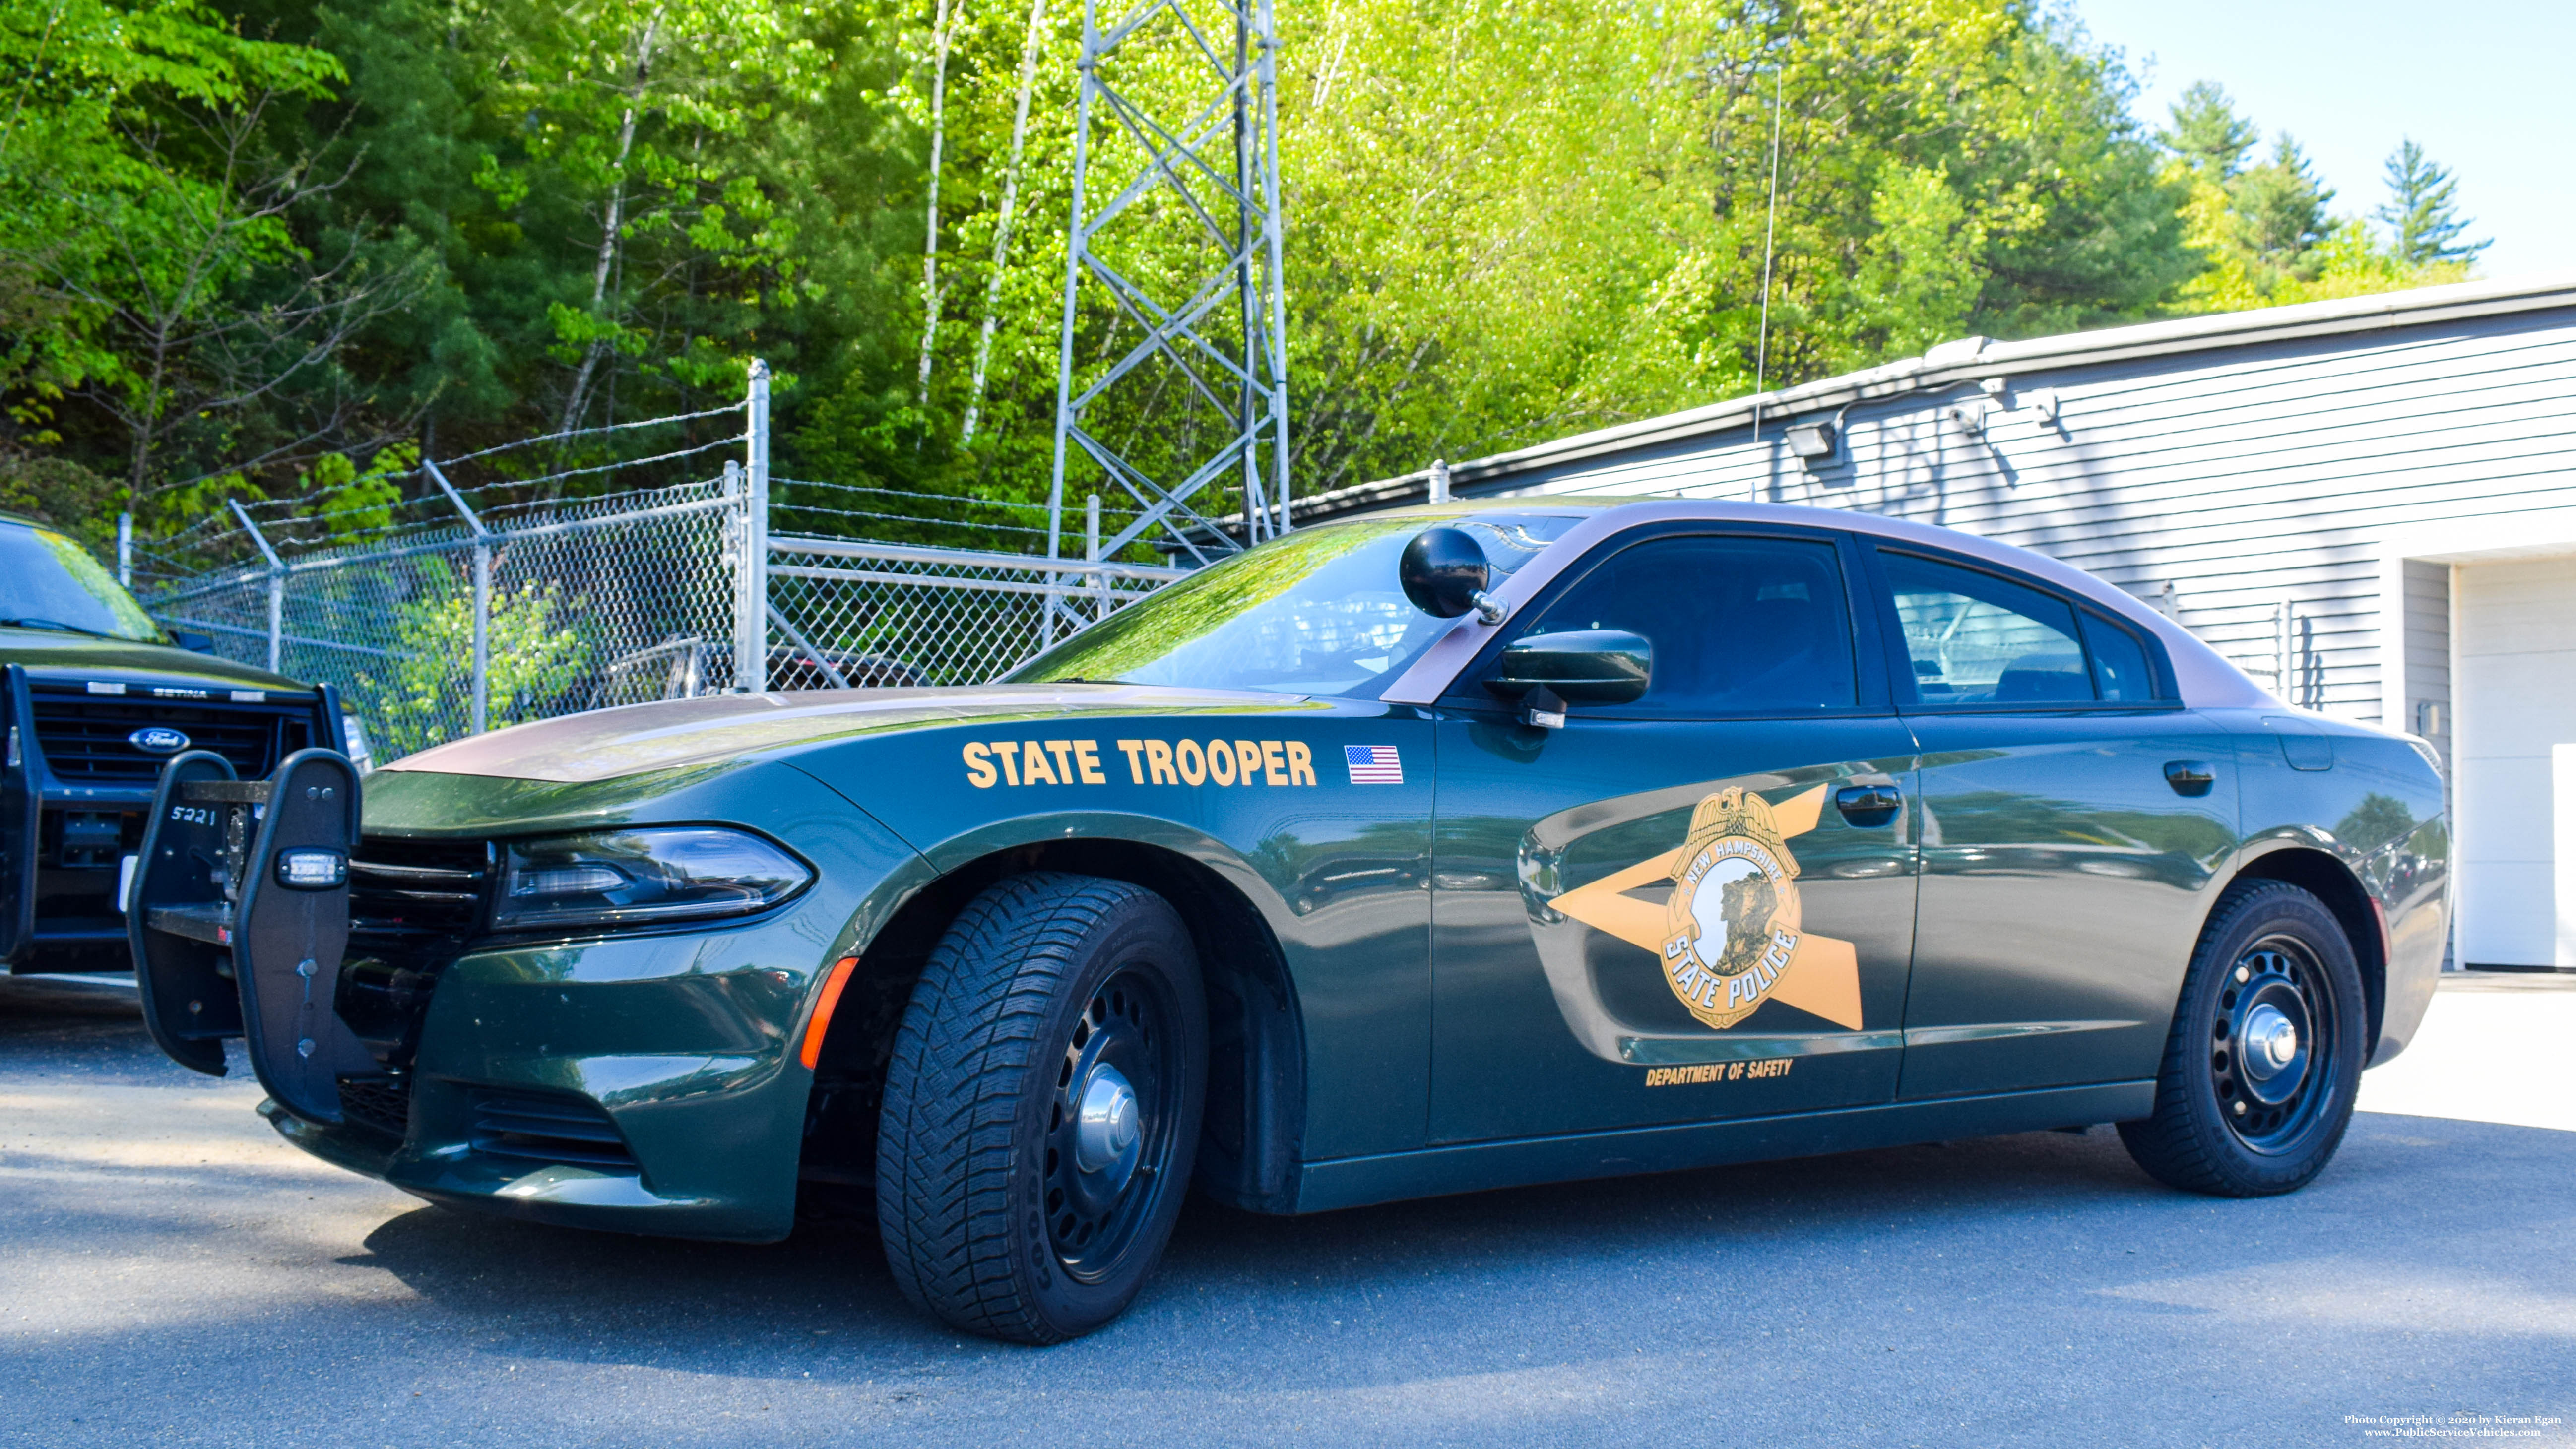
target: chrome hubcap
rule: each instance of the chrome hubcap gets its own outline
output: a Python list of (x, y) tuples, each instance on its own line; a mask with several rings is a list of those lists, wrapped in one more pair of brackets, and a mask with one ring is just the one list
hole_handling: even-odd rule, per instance
[(2244, 1068), (2250, 1078), (2267, 1081), (2292, 1064), (2299, 1052), (2298, 1031), (2288, 1016), (2269, 1003), (2263, 1003), (2247, 1014), (2244, 1035)]
[(1103, 1175), (1106, 1191), (1113, 1193), (1123, 1190), (1140, 1157), (1141, 1138), (1137, 1097), (1124, 1075), (1115, 1067), (1104, 1063), (1096, 1065), (1079, 1099), (1075, 1156), (1082, 1173)]

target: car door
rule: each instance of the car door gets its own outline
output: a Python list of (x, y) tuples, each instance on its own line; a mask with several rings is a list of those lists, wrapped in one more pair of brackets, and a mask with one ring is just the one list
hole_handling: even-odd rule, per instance
[(1901, 1096), (1911, 1099), (2154, 1077), (2181, 980), (2217, 871), (2235, 846), (2237, 786), (2231, 741), (2221, 727), (2176, 702), (2171, 670), (2150, 637), (2039, 581), (1960, 558), (1884, 545), (1874, 551), (1897, 670), (1899, 706), (1918, 743), (1921, 882)]
[[(1441, 700), (1434, 732), (1437, 791), (1433, 868), (1433, 1140), (1458, 1142), (1791, 1111), (1892, 1099), (1913, 912), (1913, 863), (1900, 779), (1911, 770), (1911, 741), (1888, 702), (1876, 622), (1852, 587), (1858, 555), (1848, 539), (1826, 531), (1669, 523), (1608, 539), (1523, 609)], [(1645, 697), (1625, 705), (1568, 705), (1561, 729), (1530, 726), (1485, 686), (1503, 649), (1524, 636), (1595, 629), (1629, 630), (1651, 642), (1654, 663)]]

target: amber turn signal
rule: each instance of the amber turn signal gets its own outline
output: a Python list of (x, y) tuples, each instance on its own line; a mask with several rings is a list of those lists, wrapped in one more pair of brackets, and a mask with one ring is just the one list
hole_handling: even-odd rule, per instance
[(844, 957), (834, 965), (823, 988), (805, 1035), (800, 1056), (803, 1066), (810, 1070), (818, 1065), (820, 1051), (834, 1010), (850, 976), (859, 962), (859, 957)]

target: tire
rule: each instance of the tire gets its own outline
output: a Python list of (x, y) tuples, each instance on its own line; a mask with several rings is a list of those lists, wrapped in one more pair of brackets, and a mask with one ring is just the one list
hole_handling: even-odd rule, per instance
[(2124, 1145), (2143, 1170), (2171, 1187), (2222, 1196), (2255, 1197), (2296, 1191), (2322, 1171), (2337, 1150), (2353, 1110), (2364, 1058), (2365, 1002), (2353, 951), (2341, 924), (2316, 896), (2283, 881), (2251, 881), (2229, 886), (2207, 925), (2187, 971), (2160, 1070), (2153, 1116), (2117, 1125)]
[[(933, 951), (908, 1003), (887, 1069), (878, 1146), (876, 1210), (893, 1279), (909, 1300), (962, 1331), (1027, 1344), (1056, 1343), (1093, 1330), (1123, 1312), (1158, 1262), (1187, 1189), (1201, 1122), (1207, 1055), (1204, 997), (1189, 933), (1166, 900), (1134, 884), (1069, 874), (1032, 872), (1001, 881), (968, 904)], [(1131, 1132), (1121, 1137), (1118, 1092), (1127, 1089)]]

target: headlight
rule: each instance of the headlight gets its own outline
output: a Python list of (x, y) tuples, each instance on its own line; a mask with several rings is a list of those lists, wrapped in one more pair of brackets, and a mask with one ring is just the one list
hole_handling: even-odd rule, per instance
[(661, 827), (506, 842), (502, 888), (493, 923), (496, 930), (651, 923), (732, 916), (758, 911), (793, 896), (811, 880), (811, 870), (779, 847), (745, 832), (712, 827)]

